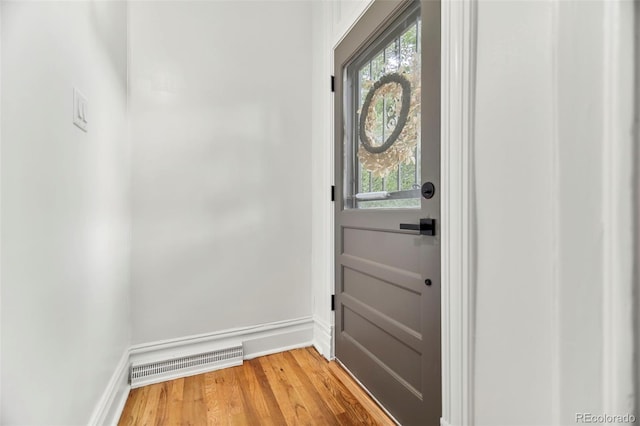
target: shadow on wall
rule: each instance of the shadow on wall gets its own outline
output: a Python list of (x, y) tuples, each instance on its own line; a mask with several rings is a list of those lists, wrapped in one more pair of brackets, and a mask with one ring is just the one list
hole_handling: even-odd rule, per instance
[[(89, 15), (90, 21), (89, 26), (94, 33), (99, 44), (103, 46), (103, 50), (109, 59), (109, 63), (115, 72), (120, 73), (125, 69), (125, 73), (119, 76), (121, 81), (126, 84), (127, 55), (122, 55), (121, 48), (122, 44), (121, 41), (115, 38), (113, 34), (121, 34), (123, 39), (127, 37), (127, 20), (117, 19), (121, 13), (120, 8), (114, 8), (110, 2), (98, 2), (89, 2)], [(127, 8), (126, 2), (122, 2), (121, 7)], [(114, 28), (113, 23), (117, 23), (118, 28)]]

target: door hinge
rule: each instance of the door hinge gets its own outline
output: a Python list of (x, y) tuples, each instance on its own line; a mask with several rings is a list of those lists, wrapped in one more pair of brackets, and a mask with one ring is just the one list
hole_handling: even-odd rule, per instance
[(335, 296), (333, 293), (331, 296), (331, 311), (335, 311)]
[(335, 92), (335, 76), (331, 76), (331, 92)]
[(331, 188), (331, 201), (335, 201), (335, 185), (332, 185)]

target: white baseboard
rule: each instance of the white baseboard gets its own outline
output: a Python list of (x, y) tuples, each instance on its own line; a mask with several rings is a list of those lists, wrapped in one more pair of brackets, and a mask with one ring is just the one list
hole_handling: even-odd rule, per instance
[(298, 319), (267, 324), (248, 330), (242, 332), (242, 342), (244, 350), (244, 359), (252, 359), (257, 357), (304, 347), (312, 346), (313, 337), (313, 321), (311, 317), (307, 317)]
[(333, 357), (332, 344), (333, 326), (317, 318), (314, 318), (313, 327), (313, 345), (320, 354), (330, 361)]
[[(128, 382), (129, 366), (135, 364), (156, 362), (179, 357), (190, 356), (242, 344), (244, 353), (243, 360), (313, 345), (314, 341), (314, 322), (311, 316), (297, 319), (281, 321), (205, 334), (135, 345), (124, 353), (112, 377), (91, 418), (90, 425), (112, 425), (117, 424), (125, 405), (131, 387)], [(171, 372), (153, 379), (153, 383), (189, 376), (232, 366), (233, 365), (224, 365), (196, 371)]]
[(118, 422), (129, 394), (130, 387), (128, 383), (129, 361), (129, 351), (125, 350), (110, 380), (93, 413), (89, 422), (90, 425), (114, 425)]
[(440, 426), (451, 426), (450, 423), (447, 422), (444, 418), (440, 418)]
[[(227, 330), (217, 332), (137, 345), (133, 346), (130, 351), (130, 364), (141, 364), (157, 362), (182, 357), (191, 356), (234, 346), (243, 345), (243, 359), (249, 359), (270, 354), (312, 345), (313, 335), (313, 322), (311, 317), (301, 318)], [(203, 370), (184, 372), (169, 372), (163, 375), (155, 377), (153, 381), (155, 383), (201, 373), (231, 366), (231, 365), (209, 367)]]

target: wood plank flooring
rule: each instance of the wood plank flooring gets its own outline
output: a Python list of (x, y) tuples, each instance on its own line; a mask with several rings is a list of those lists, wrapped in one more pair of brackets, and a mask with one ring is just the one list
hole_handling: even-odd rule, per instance
[(248, 425), (252, 426), (273, 425), (394, 425), (394, 423), (338, 364), (327, 361), (312, 348), (304, 348), (248, 360), (243, 365), (135, 389), (131, 391), (118, 425)]

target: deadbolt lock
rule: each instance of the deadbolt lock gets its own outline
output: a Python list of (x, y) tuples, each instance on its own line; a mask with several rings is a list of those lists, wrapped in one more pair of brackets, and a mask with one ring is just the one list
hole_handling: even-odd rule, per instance
[(422, 196), (426, 199), (430, 199), (434, 196), (435, 192), (435, 187), (433, 183), (431, 182), (427, 182), (422, 185), (421, 190)]

